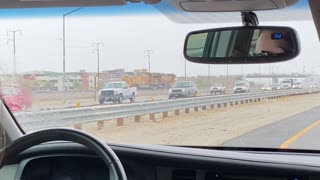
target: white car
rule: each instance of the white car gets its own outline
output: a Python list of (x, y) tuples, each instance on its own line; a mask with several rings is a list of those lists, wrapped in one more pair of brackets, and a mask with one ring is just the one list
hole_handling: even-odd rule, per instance
[(137, 90), (136, 87), (129, 87), (129, 86), (126, 82), (122, 81), (117, 81), (119, 82), (111, 82), (107, 83), (103, 89), (99, 91), (99, 103), (102, 104), (107, 101), (122, 103), (124, 101), (122, 100), (128, 99), (131, 101), (129, 102), (134, 102), (137, 94)]
[(269, 86), (266, 85), (262, 87), (261, 90), (264, 91), (271, 91), (272, 88)]
[(214, 85), (210, 87), (210, 94), (212, 95), (213, 94), (217, 94), (217, 93), (221, 94), (225, 94), (225, 86), (222, 84), (212, 84)]
[(293, 88), (294, 89), (302, 89), (303, 87), (301, 82), (297, 82), (293, 83), (292, 89)]
[(313, 84), (308, 87), (312, 88), (318, 88), (318, 85), (314, 84)]
[(235, 83), (234, 88), (234, 93), (246, 93), (250, 92), (250, 85), (248, 81), (239, 81)]

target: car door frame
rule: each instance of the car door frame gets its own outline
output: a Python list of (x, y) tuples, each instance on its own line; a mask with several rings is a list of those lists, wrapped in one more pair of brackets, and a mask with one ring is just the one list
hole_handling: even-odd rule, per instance
[(123, 83), (123, 88), (122, 86), (123, 92), (123, 97), (126, 98), (130, 98), (130, 94), (129, 85), (127, 83)]

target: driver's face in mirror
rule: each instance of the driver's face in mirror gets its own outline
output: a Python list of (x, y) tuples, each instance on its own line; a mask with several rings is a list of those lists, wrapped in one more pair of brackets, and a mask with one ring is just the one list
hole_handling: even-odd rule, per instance
[(289, 47), (288, 46), (288, 37), (285, 36), (287, 36), (286, 33), (277, 31), (278, 32), (276, 32), (269, 30), (261, 30), (260, 33), (259, 37), (257, 41), (255, 52), (266, 52), (269, 54), (281, 54), (288, 53), (287, 51)]

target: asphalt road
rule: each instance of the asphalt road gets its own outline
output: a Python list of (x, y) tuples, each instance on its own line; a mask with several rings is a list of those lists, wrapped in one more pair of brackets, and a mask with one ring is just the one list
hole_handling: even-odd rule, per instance
[(320, 135), (320, 106), (312, 109), (277, 122), (257, 129), (249, 133), (243, 135), (234, 139), (227, 141), (223, 144), (224, 146), (241, 147), (260, 147), (264, 148), (301, 149), (320, 149), (320, 143), (319, 139)]
[[(67, 96), (67, 102), (65, 103), (61, 102), (63, 98), (61, 93), (53, 93), (45, 95), (47, 94), (44, 93), (35, 95), (38, 97), (33, 100), (33, 109), (63, 109), (73, 107), (77, 107), (77, 104), (81, 106), (81, 107), (96, 106), (96, 107), (103, 106), (115, 105), (114, 103), (110, 102), (106, 102), (102, 105), (99, 104), (98, 101), (94, 101), (92, 97), (91, 98), (92, 93), (76, 93), (72, 94), (71, 91)], [(147, 102), (154, 101), (167, 100), (168, 98), (168, 90), (143, 90), (145, 91), (140, 91), (137, 96), (135, 102)], [(202, 90), (199, 90), (199, 95), (202, 96), (206, 96), (210, 95), (209, 90), (204, 89), (200, 89)], [(127, 104), (131, 102), (128, 100), (124, 100), (123, 104)], [(252, 92), (258, 92), (258, 90), (252, 90)], [(229, 92), (226, 94), (234, 94), (230, 92)], [(215, 95), (218, 96), (219, 94)]]

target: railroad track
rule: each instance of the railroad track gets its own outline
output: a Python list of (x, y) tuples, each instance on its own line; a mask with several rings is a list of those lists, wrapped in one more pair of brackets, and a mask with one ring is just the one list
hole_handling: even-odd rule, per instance
[(260, 92), (241, 94), (235, 94), (216, 96), (205, 96), (190, 98), (149, 102), (145, 102), (129, 104), (122, 104), (111, 106), (87, 107), (83, 107), (71, 109), (64, 109), (50, 110), (35, 112), (16, 113), (15, 116), (18, 121), (22, 126), (27, 131), (45, 128), (67, 126), (77, 125), (78, 128), (81, 128), (81, 124), (95, 122), (97, 122), (98, 126), (103, 126), (103, 122), (109, 120), (117, 119), (117, 123), (119, 126), (123, 125), (125, 118), (134, 117), (137, 122), (139, 121), (141, 116), (150, 115), (151, 120), (155, 114), (163, 113), (163, 117), (167, 117), (169, 112), (174, 111), (177, 116), (183, 109), (187, 114), (191, 108), (195, 108), (195, 112), (200, 108), (204, 109), (224, 106), (241, 104), (243, 103), (259, 101), (263, 99), (272, 98), (277, 98), (286, 96), (299, 95), (313, 93), (319, 93), (320, 89), (295, 89), (293, 90), (289, 90), (265, 92)]

